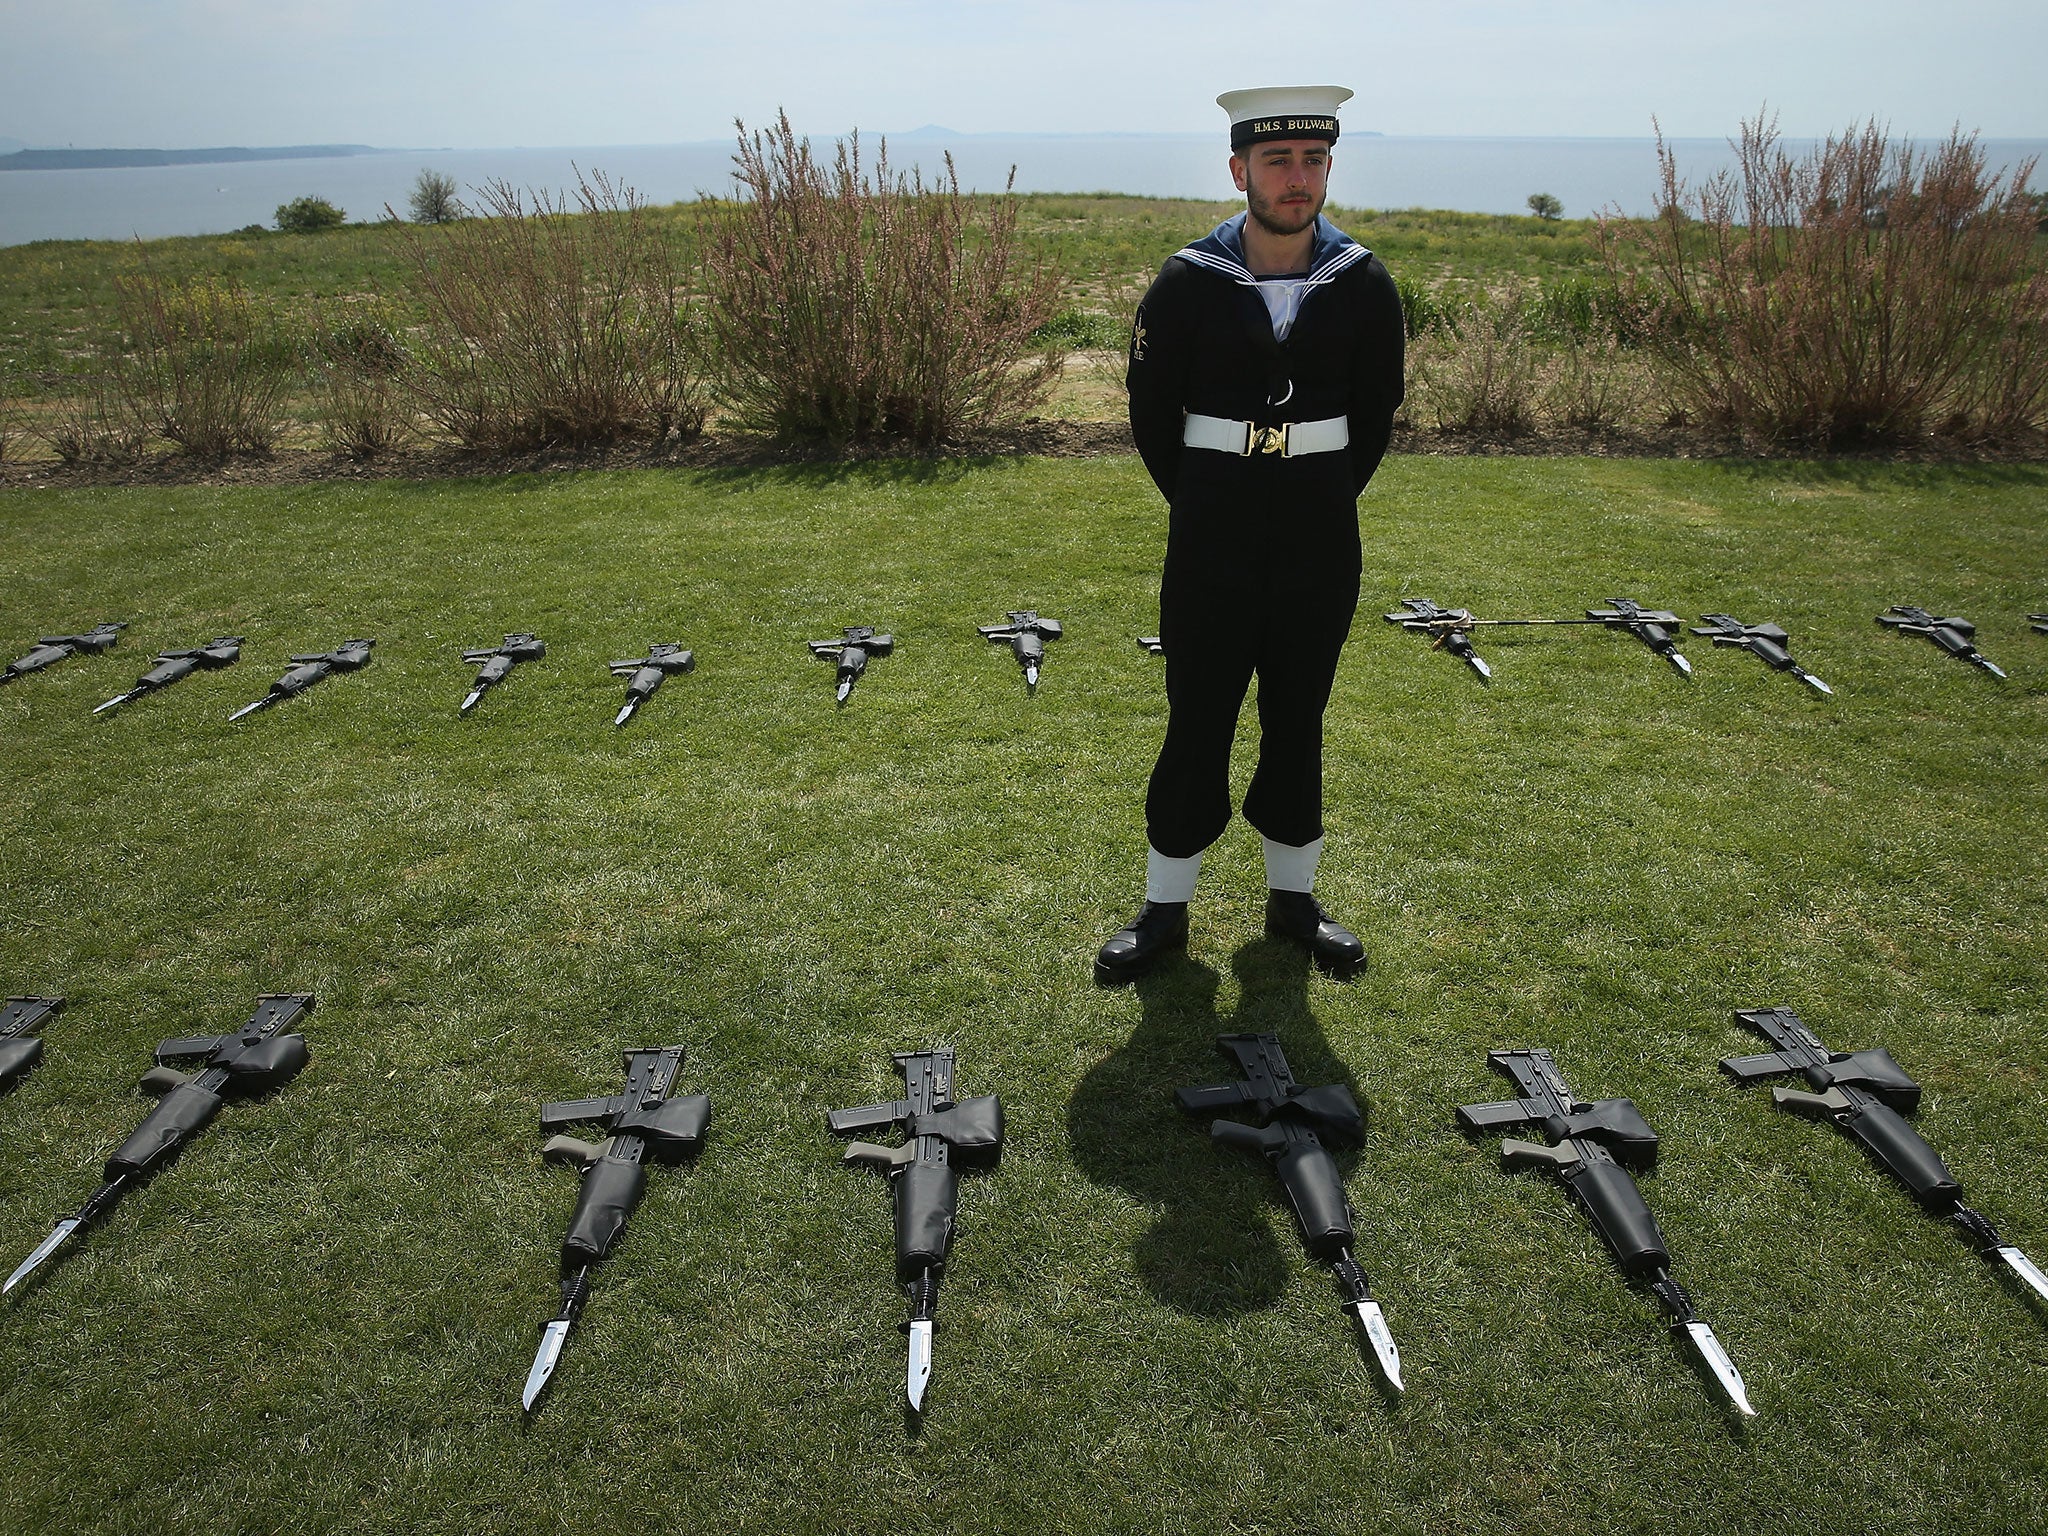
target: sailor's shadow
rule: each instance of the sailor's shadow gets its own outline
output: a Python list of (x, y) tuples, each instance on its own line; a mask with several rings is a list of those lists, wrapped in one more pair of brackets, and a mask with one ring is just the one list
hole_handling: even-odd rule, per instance
[[(1215, 1045), (1220, 1032), (1269, 1032), (1278, 1036), (1300, 1083), (1350, 1082), (1308, 1006), (1308, 956), (1296, 945), (1264, 938), (1242, 946), (1230, 960), (1241, 994), (1229, 1019), (1216, 1011), (1220, 979), (1214, 969), (1179, 956), (1134, 983), (1143, 1008), (1140, 1025), (1124, 1045), (1085, 1075), (1068, 1104), (1068, 1134), (1077, 1164), (1094, 1182), (1127, 1193), (1155, 1216), (1133, 1252), (1141, 1278), (1159, 1301), (1191, 1315), (1233, 1316), (1271, 1306), (1295, 1283), (1300, 1241), (1287, 1200), (1263, 1159), (1211, 1143), (1206, 1119), (1184, 1114), (1175, 1103), (1176, 1089), (1238, 1080), (1238, 1069)], [(1356, 1151), (1335, 1149), (1341, 1168), (1348, 1173)]]

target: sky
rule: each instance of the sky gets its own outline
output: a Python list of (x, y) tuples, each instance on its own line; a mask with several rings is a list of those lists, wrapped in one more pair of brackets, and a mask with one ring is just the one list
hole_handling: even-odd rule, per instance
[(758, 5), (669, 0), (0, 0), (0, 136), (40, 146), (161, 147), (351, 143), (414, 148), (656, 144), (727, 139), (736, 117), (757, 126), (784, 109), (802, 133), (902, 133), (931, 123), (968, 133), (1217, 132), (1217, 92), (1252, 85), (1329, 82), (1354, 88), (1344, 127), (1416, 135), (1648, 136), (1723, 138), (1767, 105), (1789, 137), (1817, 136), (1875, 116), (1904, 136), (1941, 136), (1957, 125), (1992, 138), (2048, 137), (2048, 0), (1959, 0), (1937, 11), (1918, 0), (1721, 0), (1715, 6), (1632, 0), (1259, 7), (1220, 0), (780, 0)]

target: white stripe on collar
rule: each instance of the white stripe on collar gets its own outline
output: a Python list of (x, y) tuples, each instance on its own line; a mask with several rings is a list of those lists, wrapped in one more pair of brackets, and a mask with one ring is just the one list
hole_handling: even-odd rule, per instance
[[(1315, 270), (1298, 278), (1288, 275), (1290, 281), (1299, 281), (1309, 288), (1330, 282), (1340, 272), (1360, 260), (1370, 257), (1371, 251), (1361, 244), (1353, 243), (1341, 248), (1328, 260)], [(1247, 267), (1237, 261), (1198, 249), (1191, 245), (1176, 253), (1178, 258), (1222, 272), (1241, 285), (1256, 286), (1259, 280)]]

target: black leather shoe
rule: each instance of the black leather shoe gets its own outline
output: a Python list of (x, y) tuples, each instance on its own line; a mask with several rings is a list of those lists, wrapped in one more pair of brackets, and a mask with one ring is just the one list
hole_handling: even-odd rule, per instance
[(1306, 946), (1314, 963), (1324, 971), (1339, 977), (1352, 976), (1365, 968), (1367, 961), (1364, 948), (1357, 936), (1330, 917), (1311, 893), (1273, 890), (1268, 893), (1266, 930), (1269, 935), (1293, 940)]
[(1112, 935), (1099, 949), (1093, 968), (1098, 985), (1113, 986), (1129, 982), (1150, 969), (1164, 953), (1185, 947), (1189, 932), (1187, 903), (1146, 902), (1132, 922)]

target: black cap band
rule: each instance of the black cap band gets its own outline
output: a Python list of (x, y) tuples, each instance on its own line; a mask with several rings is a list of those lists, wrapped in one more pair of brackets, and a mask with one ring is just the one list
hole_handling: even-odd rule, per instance
[(1291, 139), (1316, 139), (1332, 145), (1339, 136), (1339, 122), (1334, 116), (1288, 114), (1251, 118), (1232, 124), (1231, 147), (1235, 153), (1257, 143)]

